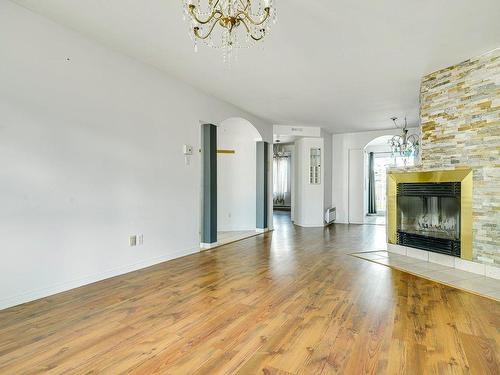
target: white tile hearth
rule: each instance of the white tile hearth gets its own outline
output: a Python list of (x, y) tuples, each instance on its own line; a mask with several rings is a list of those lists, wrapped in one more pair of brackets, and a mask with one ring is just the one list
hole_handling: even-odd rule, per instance
[(365, 259), (375, 260), (378, 259), (387, 259), (387, 258), (382, 256), (375, 253), (365, 253)]
[(480, 275), (456, 269), (448, 269), (450, 270), (426, 271), (421, 274), (433, 280), (440, 281), (445, 283), (455, 281), (465, 280), (482, 277)]
[(414, 263), (421, 262), (421, 260), (414, 258), (408, 257), (404, 255), (394, 254), (389, 253), (387, 257), (388, 259), (393, 260), (398, 260), (403, 262), (404, 263)]
[(430, 268), (426, 266), (431, 263), (425, 262), (420, 261), (416, 263), (411, 263), (401, 264), (403, 269), (405, 270), (412, 273), (419, 274), (424, 274), (425, 272), (438, 271), (447, 269), (449, 269), (444, 266), (437, 265), (439, 266), (438, 270), (433, 267)]
[[(378, 263), (390, 266), (399, 266), (403, 267), (408, 266), (412, 263), (410, 262), (406, 262), (403, 260), (391, 258), (386, 258), (382, 259), (377, 259), (379, 260), (370, 259), (375, 261)], [(364, 258), (367, 259), (369, 258)]]
[(500, 280), (500, 268), (466, 260), (456, 257), (418, 249), (406, 246), (387, 243), (387, 251), (390, 255), (403, 256), (420, 259), (421, 260), (439, 264), (450, 267), (484, 276), (492, 277)]
[(464, 260), (459, 258), (455, 258), (455, 268), (459, 269), (464, 271), (471, 272), (482, 275), (485, 275), (485, 265), (483, 264), (477, 263), (470, 261)]
[(500, 280), (500, 268), (495, 266), (486, 265), (485, 274), (488, 277), (494, 278)]
[[(474, 267), (465, 270), (456, 268), (456, 263), (447, 261), (449, 257), (444, 255), (439, 257), (430, 257), (435, 253), (429, 253), (429, 259), (437, 260), (439, 262), (432, 262), (405, 255), (400, 255), (400, 248), (394, 248), (398, 253), (382, 251), (355, 253), (350, 255), (411, 273), (424, 278), (477, 294), (500, 301), (500, 279), (491, 277), (485, 276), (486, 271), (490, 275), (498, 276), (500, 272), (496, 273), (497, 269), (489, 269)], [(471, 262), (459, 260), (463, 262), (457, 262), (463, 268), (467, 268)], [(414, 255), (419, 255), (419, 253), (411, 253)]]
[(407, 251), (406, 255), (409, 257), (420, 259), (426, 261), (430, 260), (429, 259), (429, 252), (427, 251), (407, 247)]
[(411, 267), (416, 273), (423, 274), (424, 272), (437, 271), (452, 270), (453, 268), (445, 266), (424, 261), (420, 262), (411, 264)]
[(476, 278), (456, 281), (456, 285), (461, 288), (473, 291), (480, 294), (486, 294), (490, 292), (494, 292), (497, 288), (498, 280), (493, 280), (493, 282), (490, 278), (482, 277)]
[(485, 293), (484, 295), (493, 299), (500, 301), (500, 290), (496, 290), (494, 291)]
[(455, 257), (450, 256), (442, 254), (431, 252), (429, 252), (429, 262), (440, 264), (445, 266), (452, 267), (453, 269), (455, 262)]
[(397, 254), (402, 255), (406, 255), (406, 250), (407, 250), (405, 246), (403, 246), (395, 244), (387, 243), (387, 250), (388, 252)]

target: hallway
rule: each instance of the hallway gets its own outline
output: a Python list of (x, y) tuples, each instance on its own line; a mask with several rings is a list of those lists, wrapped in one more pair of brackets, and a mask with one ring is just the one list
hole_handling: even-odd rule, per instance
[(306, 229), (291, 225), (286, 215), (275, 215), (275, 231), (86, 286), (0, 312), (0, 374), (52, 373), (209, 374), (264, 374), (398, 373), (410, 367), (415, 375), (432, 372), (449, 373), (499, 374), (499, 303), (347, 255), (352, 252), (383, 249), (385, 245), (384, 227), (376, 225), (333, 225), (326, 228)]

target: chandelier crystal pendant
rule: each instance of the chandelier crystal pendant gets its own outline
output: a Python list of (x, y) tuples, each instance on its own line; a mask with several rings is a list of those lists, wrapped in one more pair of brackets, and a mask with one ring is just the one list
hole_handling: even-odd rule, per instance
[(273, 0), (184, 0), (184, 16), (190, 19), (190, 35), (194, 42), (196, 52), (198, 40), (210, 46), (222, 49), (225, 62), (230, 59), (233, 51), (240, 48), (247, 48), (260, 41), (265, 37), (269, 30), (271, 20), (276, 22), (276, 11), (273, 5)]
[[(396, 128), (401, 129), (402, 135), (395, 135), (388, 141), (391, 147), (392, 155), (394, 156), (398, 154), (404, 158), (413, 157), (417, 157), (419, 153), (419, 137), (414, 134), (408, 135), (407, 122), (406, 116), (404, 126), (400, 127), (397, 123), (397, 117), (392, 117), (391, 119), (396, 127)], [(405, 162), (406, 165), (406, 159)]]

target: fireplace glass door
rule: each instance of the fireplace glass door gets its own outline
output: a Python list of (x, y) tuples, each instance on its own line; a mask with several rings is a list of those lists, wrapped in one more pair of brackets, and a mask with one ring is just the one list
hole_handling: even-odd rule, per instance
[(459, 220), (460, 209), (459, 200), (455, 197), (440, 197), (432, 196), (428, 197), (408, 196), (403, 196), (398, 198), (398, 224), (398, 230), (407, 233), (422, 235), (422, 236), (454, 240), (460, 240), (460, 218)]
[(397, 229), (398, 243), (404, 245), (460, 257), (460, 234), (461, 190), (460, 183), (403, 183), (398, 185), (397, 198)]

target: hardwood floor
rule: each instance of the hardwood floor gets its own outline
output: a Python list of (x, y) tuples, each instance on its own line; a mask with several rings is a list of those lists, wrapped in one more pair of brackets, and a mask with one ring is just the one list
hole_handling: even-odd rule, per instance
[(70, 374), (321, 374), (341, 373), (346, 374), (499, 374), (500, 310), (499, 303), (347, 255), (354, 251), (382, 249), (384, 242), (384, 227), (335, 225), (324, 230), (293, 227), (280, 215), (275, 232), (241, 241), (209, 251), (165, 263), (0, 312), (0, 374), (30, 374), (39, 373)]

